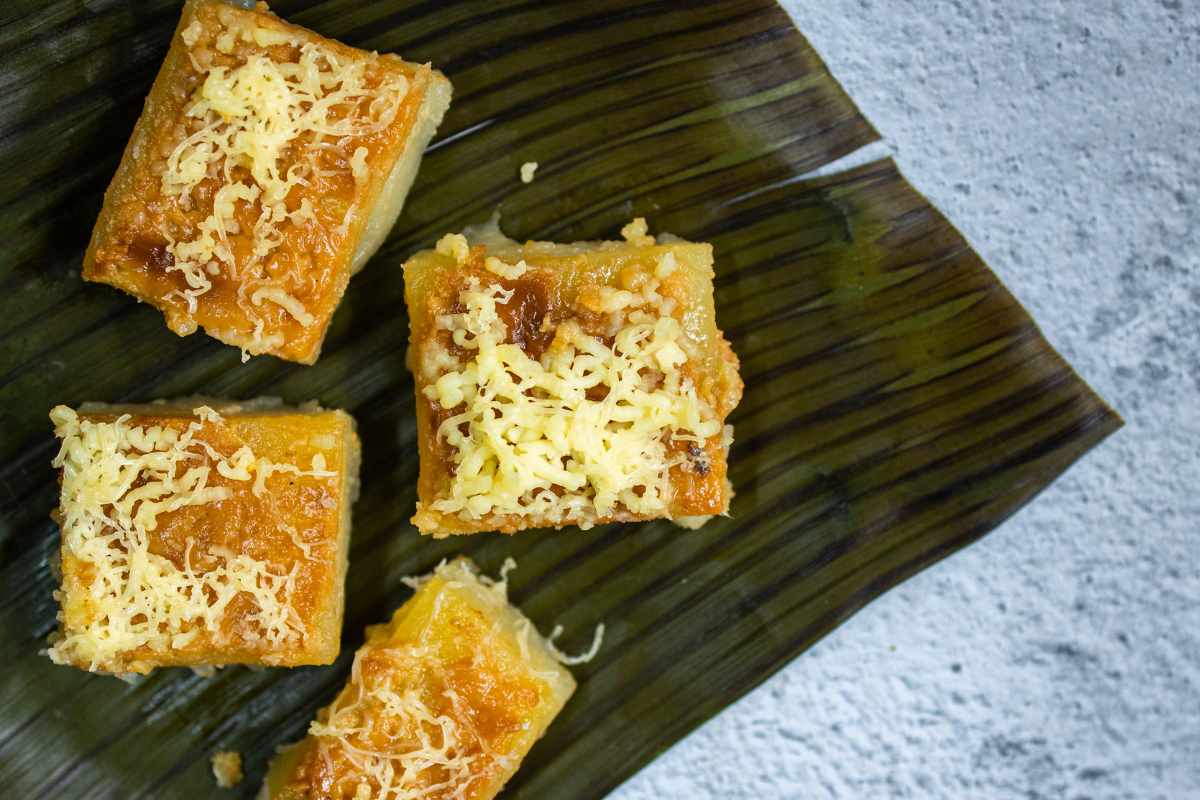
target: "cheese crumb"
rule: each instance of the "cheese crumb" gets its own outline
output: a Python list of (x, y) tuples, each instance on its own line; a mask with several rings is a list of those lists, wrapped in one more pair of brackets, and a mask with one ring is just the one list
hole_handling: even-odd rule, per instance
[(628, 243), (640, 246), (647, 246), (655, 244), (654, 237), (648, 235), (648, 226), (644, 217), (638, 217), (622, 228), (621, 234)]
[(436, 243), (435, 250), (440, 254), (454, 258), (458, 266), (463, 266), (468, 263), (471, 249), (465, 236), (461, 234), (447, 234)]
[(255, 43), (262, 47), (270, 47), (289, 43), (291, 40), (290, 36), (285, 32), (255, 26), (251, 32), (252, 37)]
[(539, 165), (537, 162), (525, 162), (520, 169), (520, 177), (523, 183), (527, 184), (531, 183), (534, 178), (535, 173)]
[(197, 18), (181, 33), (181, 37), (185, 44), (189, 47), (193, 46), (203, 32), (203, 25)]
[(673, 274), (677, 267), (677, 264), (673, 252), (667, 252), (658, 259), (654, 273), (656, 278), (663, 280)]
[(528, 269), (528, 266), (524, 260), (519, 261), (516, 265), (509, 265), (497, 258), (493, 257), (487, 257), (484, 265), (486, 270), (500, 277), (510, 280), (516, 280), (523, 276)]
[(214, 754), (211, 758), (212, 769), (218, 788), (231, 788), (243, 779), (242, 758), (238, 751), (221, 751)]
[(364, 184), (368, 182), (370, 175), (370, 171), (365, 160), (369, 151), (364, 147), (358, 147), (350, 160), (350, 164), (356, 183), (360, 184)]
[(304, 327), (310, 327), (316, 319), (308, 311), (304, 304), (290, 295), (278, 285), (269, 285), (258, 288), (251, 296), (251, 303), (255, 306), (259, 306), (264, 299), (272, 301), (283, 308)]

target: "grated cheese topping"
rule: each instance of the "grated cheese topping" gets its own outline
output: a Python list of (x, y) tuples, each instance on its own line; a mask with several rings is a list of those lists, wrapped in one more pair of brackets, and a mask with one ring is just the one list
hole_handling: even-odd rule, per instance
[[(90, 583), (77, 582), (86, 618), (81, 624), (64, 620), (64, 629), (47, 654), (57, 664), (86, 664), (92, 672), (144, 647), (160, 655), (187, 646), (205, 633), (216, 646), (227, 645), (233, 634), (266, 653), (267, 662), (282, 648), (297, 646), (306, 635), (305, 627), (290, 599), (296, 587), (298, 562), (290, 570), (221, 548), (200, 552), (189, 537), (182, 567), (150, 550), (150, 539), (160, 516), (182, 508), (223, 501), (234, 495), (230, 486), (209, 486), (213, 470), (228, 480), (253, 482), (253, 494), (274, 503), (264, 481), (275, 471), (327, 477), (323, 455), (314, 456), (312, 471), (258, 457), (245, 445), (227, 458), (196, 437), (205, 422), (222, 423), (223, 419), (209, 407), (196, 408), (197, 417), (183, 432), (167, 426), (131, 427), (125, 414), (112, 423), (81, 420), (74, 410), (59, 405), (50, 414), (63, 445), (52, 465), (62, 468), (63, 553), (85, 565), (76, 573), (90, 575)], [(226, 609), (235, 597), (245, 594), (253, 601), (253, 608), (229, 632), (222, 629)], [(293, 540), (301, 544), (293, 528)]]
[[(318, 739), (318, 753), (330, 774), (338, 774), (338, 782), (355, 787), (345, 795), (361, 800), (416, 800), (424, 798), (471, 798), (476, 783), (484, 783), (495, 770), (511, 770), (520, 762), (519, 754), (500, 752), (471, 723), (473, 712), (447, 679), (438, 652), (433, 625), (443, 605), (443, 596), (471, 581), (499, 605), (507, 604), (505, 575), (516, 563), (505, 562), (500, 582), (474, 576), (456, 564), (447, 569), (444, 561), (432, 575), (424, 576), (413, 587), (419, 590), (436, 575), (443, 578), (430, 616), (414, 643), (364, 646), (356, 653), (347, 689), (310, 726), (309, 733)], [(333, 758), (345, 761), (342, 769), (334, 771)], [(500, 636), (499, 622), (495, 622), (489, 636)], [(483, 651), (476, 646), (475, 664), (484, 659)], [(434, 701), (440, 695), (450, 706)]]
[[(471, 717), (463, 702), (445, 680), (437, 662), (425, 646), (391, 647), (367, 646), (355, 654), (349, 690), (338, 696), (324, 717), (312, 723), (308, 733), (318, 738), (319, 756), (330, 766), (335, 753), (349, 765), (339, 780), (357, 785), (352, 796), (361, 800), (416, 800), (420, 798), (467, 798), (473, 783), (486, 777), (486, 764), (494, 763), (503, 770), (513, 766), (516, 758), (497, 752), (467, 721)], [(424, 686), (414, 684), (410, 677), (425, 674), (444, 687), (443, 695), (450, 701), (452, 715), (431, 705)]]
[[(507, 576), (517, 565), (511, 558), (505, 560), (498, 581), (478, 573), (462, 558), (448, 564), (444, 560), (431, 574), (402, 580), (417, 592), (434, 592), (433, 597), (422, 600), (422, 613), (402, 642), (394, 639), (398, 616), (382, 634), (369, 632), (369, 642), (356, 653), (348, 685), (308, 729), (316, 741), (315, 761), (325, 767), (319, 779), (307, 772), (308, 786), (338, 787), (333, 795), (362, 800), (404, 800), (481, 797), (494, 795), (497, 781), (516, 769), (529, 742), (512, 741), (513, 730), (505, 726), (487, 734), (490, 715), (485, 707), (473, 706), (453, 689), (441, 650), (451, 635), (455, 646), (468, 644), (474, 653), (470, 668), (487, 673), (519, 654), (519, 663), (535, 683), (546, 683), (539, 691), (561, 692), (570, 675), (564, 670), (538, 666), (531, 649), (535, 647), (562, 663), (578, 663), (593, 656), (599, 641), (585, 657), (570, 659), (542, 640), (529, 620), (512, 610), (507, 598)], [(458, 610), (465, 601), (468, 619), (480, 619), (481, 629), (459, 625)], [(510, 654), (494, 662), (496, 646)], [(518, 731), (530, 731), (531, 720), (526, 719)]]
[[(722, 427), (680, 371), (693, 346), (669, 312), (675, 302), (657, 295), (658, 279), (648, 274), (637, 292), (596, 286), (581, 289), (578, 302), (599, 313), (628, 312), (611, 347), (585, 333), (573, 319), (558, 324), (554, 345), (536, 362), (516, 345), (505, 343), (507, 332), (496, 305), (511, 300), (511, 292), (474, 280), (459, 298), (466, 312), (437, 318), (437, 328), (451, 331), (454, 343), (475, 353), (465, 364), (446, 354), (444, 374), (422, 390), (427, 398), (454, 412), (436, 433), (456, 450), (448, 495), (430, 504), (432, 510), (473, 521), (488, 515), (524, 514), (550, 522), (605, 517), (619, 504), (636, 515), (661, 514), (671, 501), (669, 471), (686, 457), (670, 455), (667, 439), (700, 442), (720, 433)], [(669, 253), (658, 261), (656, 272), (664, 277), (676, 268)]]
[[(254, 309), (266, 300), (282, 307), (305, 328), (315, 320), (291, 294), (303, 285), (306, 277), (295, 271), (273, 279), (260, 267), (281, 244), (288, 226), (305, 226), (316, 219), (310, 199), (289, 205), (287, 199), (294, 188), (311, 185), (311, 178), (325, 175), (318, 163), (323, 148), (344, 156), (357, 186), (369, 180), (368, 151), (362, 146), (348, 152), (354, 138), (371, 135), (387, 128), (395, 119), (409, 84), (403, 76), (389, 73), (377, 86), (368, 81), (365, 60), (341, 57), (310, 42), (300, 46), (298, 62), (277, 63), (265, 55), (254, 56), (235, 68), (191, 62), (203, 80), (183, 112), (186, 120), (194, 121), (194, 131), (178, 142), (167, 159), (161, 182), (163, 195), (179, 197), (181, 207), (190, 208), (194, 193), (206, 178), (220, 179), (211, 213), (185, 241), (163, 230), (173, 262), (166, 270), (182, 272), (188, 288), (179, 293), (193, 314), (199, 297), (212, 289), (211, 278), (221, 274), (240, 282), (239, 305), (251, 321), (262, 321)], [(218, 52), (231, 53), (238, 38), (264, 47), (289, 42), (287, 33), (231, 23), (215, 42)], [(243, 231), (234, 217), (240, 206), (254, 219), (250, 262), (238, 265), (229, 237)], [(263, 352), (272, 348), (259, 323), (243, 347), (243, 354)], [(358, 203), (352, 203), (337, 231), (345, 236)], [(249, 172), (249, 179), (234, 179), (238, 166)]]

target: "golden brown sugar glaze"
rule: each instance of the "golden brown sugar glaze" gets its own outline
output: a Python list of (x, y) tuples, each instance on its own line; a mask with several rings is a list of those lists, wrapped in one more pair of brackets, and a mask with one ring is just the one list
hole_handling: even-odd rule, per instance
[[(226, 458), (247, 445), (255, 456), (309, 470), (314, 455), (321, 453), (331, 478), (280, 472), (267, 476), (261, 496), (254, 495), (254, 481), (229, 479), (217, 472), (214, 459), (197, 446), (189, 450), (202, 455), (177, 468), (210, 466), (207, 486), (229, 487), (229, 498), (159, 513), (149, 534), (148, 551), (200, 576), (242, 554), (268, 565), (274, 574), (296, 574), (286, 597), (306, 635), (273, 655), (284, 664), (322, 646), (322, 638), (330, 634), (319, 626), (336, 594), (336, 552), (339, 528), (339, 499), (345, 467), (340, 443), (327, 421), (305, 415), (286, 415), (239, 420), (231, 417), (225, 424), (170, 416), (132, 415), (125, 424), (148, 429), (157, 426), (183, 431), (193, 422), (201, 426), (192, 436)], [(218, 631), (203, 630), (193, 641), (163, 654), (144, 646), (120, 656), (126, 665), (139, 660), (153, 667), (177, 663), (232, 663), (261, 660), (264, 646), (254, 641), (256, 631), (246, 627), (244, 618), (255, 610), (253, 598), (242, 593), (227, 606)], [(81, 591), (95, 579), (93, 565), (65, 555), (63, 565), (64, 577)], [(118, 414), (80, 414), (80, 418), (95, 423), (115, 423)], [(313, 438), (336, 439), (335, 446), (318, 448), (312, 444)], [(118, 663), (105, 666), (112, 671), (123, 671)], [(142, 476), (130, 488), (146, 482)]]
[[(332, 705), (318, 712), (318, 722), (328, 726), (334, 709), (354, 709), (341, 722), (353, 733), (344, 741), (330, 735), (308, 736), (279, 796), (321, 800), (352, 800), (359, 784), (368, 783), (375, 798), (382, 787), (373, 777), (362, 773), (346, 746), (392, 758), (411, 752), (424, 733), (434, 750), (448, 747), (441, 725), (416, 721), (410, 698), (417, 697), (426, 719), (448, 720), (455, 740), (443, 754), (469, 762), (467, 768), (449, 768), (432, 760), (403, 783), (403, 789), (431, 799), (490, 797), (521, 755), (521, 740), (535, 729), (554, 701), (550, 687), (533, 674), (514, 643), (497, 634), (497, 622), (461, 598), (438, 577), (434, 581), (397, 612), (391, 625), (370, 627), (368, 643), (357, 653), (350, 681)], [(376, 690), (381, 688), (398, 698), (404, 698), (405, 714), (389, 713)]]
[[(626, 273), (645, 270), (638, 259), (619, 259), (605, 270), (590, 270), (572, 286), (564, 286), (552, 268), (538, 268), (539, 259), (529, 259), (530, 267), (520, 278), (507, 279), (485, 269), (486, 246), (476, 244), (465, 264), (436, 267), (431, 292), (416, 326), (420, 333), (415, 347), (426, 352), (444, 352), (460, 360), (470, 360), (474, 353), (455, 344), (450, 331), (436, 326), (437, 317), (464, 312), (459, 294), (473, 283), (499, 286), (512, 295), (506, 302), (497, 302), (496, 309), (507, 331), (506, 343), (517, 345), (535, 361), (554, 346), (556, 329), (563, 321), (574, 320), (586, 334), (612, 348), (616, 333), (607, 315), (595, 313), (579, 298), (603, 285), (619, 284)], [(671, 456), (682, 455), (687, 459), (670, 470), (671, 497), (667, 510), (672, 517), (720, 514), (727, 508), (726, 475), (727, 467), (722, 434), (700, 443), (674, 441), (669, 431), (662, 435)], [(437, 434), (443, 423), (466, 408), (462, 405), (448, 410), (419, 392), (424, 377), (418, 377), (418, 441), (422, 456), (418, 487), (422, 502), (427, 505), (446, 492), (455, 473), (455, 449)], [(741, 398), (741, 380), (729, 387), (727, 374), (710, 371), (704, 363), (688, 362), (682, 366), (682, 374), (693, 382), (698, 395), (723, 420)], [(439, 521), (443, 528), (456, 531), (497, 530), (509, 533), (535, 526), (525, 516), (494, 515), (472, 522), (444, 514)], [(662, 280), (658, 292), (676, 303), (671, 315), (681, 322), (691, 305), (690, 288), (682, 269)], [(737, 359), (727, 341), (716, 331), (712, 345), (721, 361), (737, 365)], [(642, 519), (619, 504), (597, 523)], [(603, 385), (588, 390), (588, 400), (602, 400), (608, 391)], [(608, 280), (605, 284), (592, 283), (589, 279)]]
[[(448, 717), (470, 728), (480, 739), (468, 739), (458, 752), (471, 759), (470, 782), (481, 790), (495, 779), (501, 768), (479, 740), (486, 742), (490, 751), (506, 752), (508, 739), (531, 723), (531, 713), (543, 699), (535, 685), (501, 675), (485, 664), (472, 666), (470, 658), (440, 669), (426, 669), (423, 679), (428, 682), (419, 688), (421, 699), (433, 715)], [(356, 772), (344, 749), (333, 745), (323, 754), (316, 741), (311, 740), (286, 786), (293, 792), (312, 800), (352, 800), (358, 781), (349, 779)], [(401, 673), (407, 668), (406, 659), (395, 657), (386, 647), (371, 647), (361, 660), (363, 679), (375, 684), (391, 680), (395, 688), (403, 690), (403, 680), (422, 679), (419, 673)], [(369, 699), (366, 703), (368, 712), (358, 719), (367, 729), (355, 742), (357, 747), (383, 752), (394, 746), (395, 724), (386, 719), (381, 704)], [(451, 783), (449, 769), (432, 763), (406, 787), (415, 790)], [(456, 795), (457, 786), (452, 785), (422, 796), (430, 798), (479, 797), (479, 791)], [(343, 692), (344, 703), (356, 696), (357, 688), (349, 685)], [(449, 690), (458, 694), (458, 704), (453, 703), (445, 696)], [(430, 729), (436, 747), (442, 744), (438, 731)], [(416, 737), (408, 731), (410, 740)]]
[(686, 460), (672, 467), (670, 473), (671, 486), (674, 492), (670, 505), (672, 516), (697, 516), (718, 514), (723, 512), (726, 499), (723, 494), (727, 469), (726, 459), (720, 436), (709, 439), (700, 444), (666, 439), (669, 454), (686, 454)]
[[(356, 181), (350, 160), (363, 147), (367, 170), (388, 170), (413, 130), (431, 73), (426, 67), (415, 70), (390, 55), (365, 59), (365, 85), (369, 90), (400, 77), (408, 84), (393, 124), (371, 133), (325, 139), (314, 149), (318, 135), (309, 130), (287, 145), (276, 164), (282, 175), (298, 163), (304, 167), (303, 183), (290, 189), (283, 203), (290, 214), (310, 202), (313, 218), (298, 223), (288, 218), (273, 223), (282, 240), (265, 255), (254, 255), (254, 231), (262, 210), (261, 203), (237, 200), (228, 236), (233, 265), (214, 259), (204, 275), (212, 286), (189, 302), (186, 273), (170, 269), (175, 263), (169, 245), (196, 239), (200, 225), (214, 213), (214, 197), (223, 186), (239, 182), (256, 186), (250, 170), (239, 164), (225, 172), (212, 169), (194, 190), (182, 195), (163, 193), (162, 176), (176, 147), (200, 128), (201, 122), (185, 115), (210, 69), (234, 69), (261, 55), (278, 64), (298, 62), (305, 42), (344, 60), (363, 60), (363, 53), (281, 21), (263, 10), (248, 11), (222, 3), (201, 3), (196, 9), (197, 28), (189, 28), (190, 46), (177, 39), (163, 72), (170, 84), (159, 100), (163, 105), (143, 120), (148, 125), (137, 168), (120, 191), (119, 200), (105, 226), (110, 235), (100, 237), (84, 266), (84, 278), (116, 286), (160, 308), (173, 331), (186, 336), (198, 327), (250, 337), (261, 324), (261, 335), (278, 344), (268, 349), (281, 357), (304, 361), (312, 358), (349, 279), (349, 259), (371, 202), (371, 183)], [(232, 47), (217, 45), (230, 28), (251, 26), (287, 33), (292, 41), (265, 46), (235, 36)], [(305, 326), (290, 310), (255, 292), (276, 285), (301, 304), (313, 320)], [(355, 104), (344, 103), (331, 107), (330, 123), (350, 118), (365, 119), (372, 113), (366, 98)]]

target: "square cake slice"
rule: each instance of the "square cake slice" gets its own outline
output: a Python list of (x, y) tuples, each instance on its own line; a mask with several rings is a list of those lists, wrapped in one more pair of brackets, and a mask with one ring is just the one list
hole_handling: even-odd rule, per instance
[(527, 528), (671, 518), (690, 528), (727, 511), (732, 492), (725, 472), (732, 431), (724, 422), (742, 397), (737, 358), (714, 321), (712, 246), (664, 236), (656, 242), (640, 217), (623, 230), (625, 241), (519, 244), (502, 236), (495, 224), (444, 237), (434, 250), (417, 253), (404, 265), (416, 399), (420, 461), (417, 512), (412, 520), (422, 533), (438, 536), (494, 530), (510, 533)]
[(288, 408), (272, 397), (241, 403), (193, 398), (131, 406), (86, 404), (77, 410), (58, 405), (50, 414), (63, 445), (53, 465), (61, 468), (61, 503), (55, 517), (61, 527), (60, 630), (47, 654), (55, 663), (118, 674), (149, 672), (153, 667), (223, 665), (239, 663), (285, 666), (332, 663), (339, 653), (352, 505), (357, 493), (360, 450), (353, 419), (343, 411), (327, 411), (314, 404)]
[(244, 356), (266, 353), (307, 364), (316, 362), (327, 327), (352, 275), (376, 251), (397, 218), (424, 151), (450, 102), (451, 85), (439, 72), (395, 57), (357, 50), (278, 19), (261, 2), (253, 11), (219, 0), (188, 0), (169, 50), (110, 187), (83, 262), (83, 278), (117, 287), (161, 310), (174, 333), (187, 336), (199, 326), (216, 339), (242, 348)]
[(368, 627), (365, 645), (356, 653), (348, 683), (331, 705), (320, 711), (305, 740), (282, 750), (272, 763), (260, 796), (263, 800), (299, 800), (318, 797), (334, 800), (385, 800), (420, 797), (489, 800), (497, 794), (573, 693), (575, 681), (528, 619), (506, 600), (506, 587), (479, 575), (473, 563), (462, 557), (420, 580), (417, 593), (395, 613), (390, 623)]

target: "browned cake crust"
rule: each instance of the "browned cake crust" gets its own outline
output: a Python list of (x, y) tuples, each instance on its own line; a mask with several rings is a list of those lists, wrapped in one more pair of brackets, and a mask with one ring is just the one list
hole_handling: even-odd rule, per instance
[[(174, 332), (186, 336), (201, 326), (212, 335), (251, 354), (268, 353), (307, 364), (316, 361), (329, 321), (352, 275), (375, 249), (397, 215), (420, 156), (448, 104), (449, 83), (439, 72), (392, 57), (357, 50), (276, 18), (262, 2), (252, 12), (219, 0), (188, 0), (168, 53), (108, 191), (83, 264), (83, 278), (113, 285), (160, 309)], [(289, 106), (296, 119), (265, 112), (283, 107), (255, 98), (251, 89), (273, 97), (285, 85), (328, 103), (318, 125), (312, 102)], [(210, 152), (219, 138), (247, 145), (233, 157)], [(248, 120), (252, 135), (238, 140), (238, 122)], [(317, 83), (303, 84), (309, 70), (320, 76)], [(335, 103), (329, 99), (339, 90), (347, 90)]]

